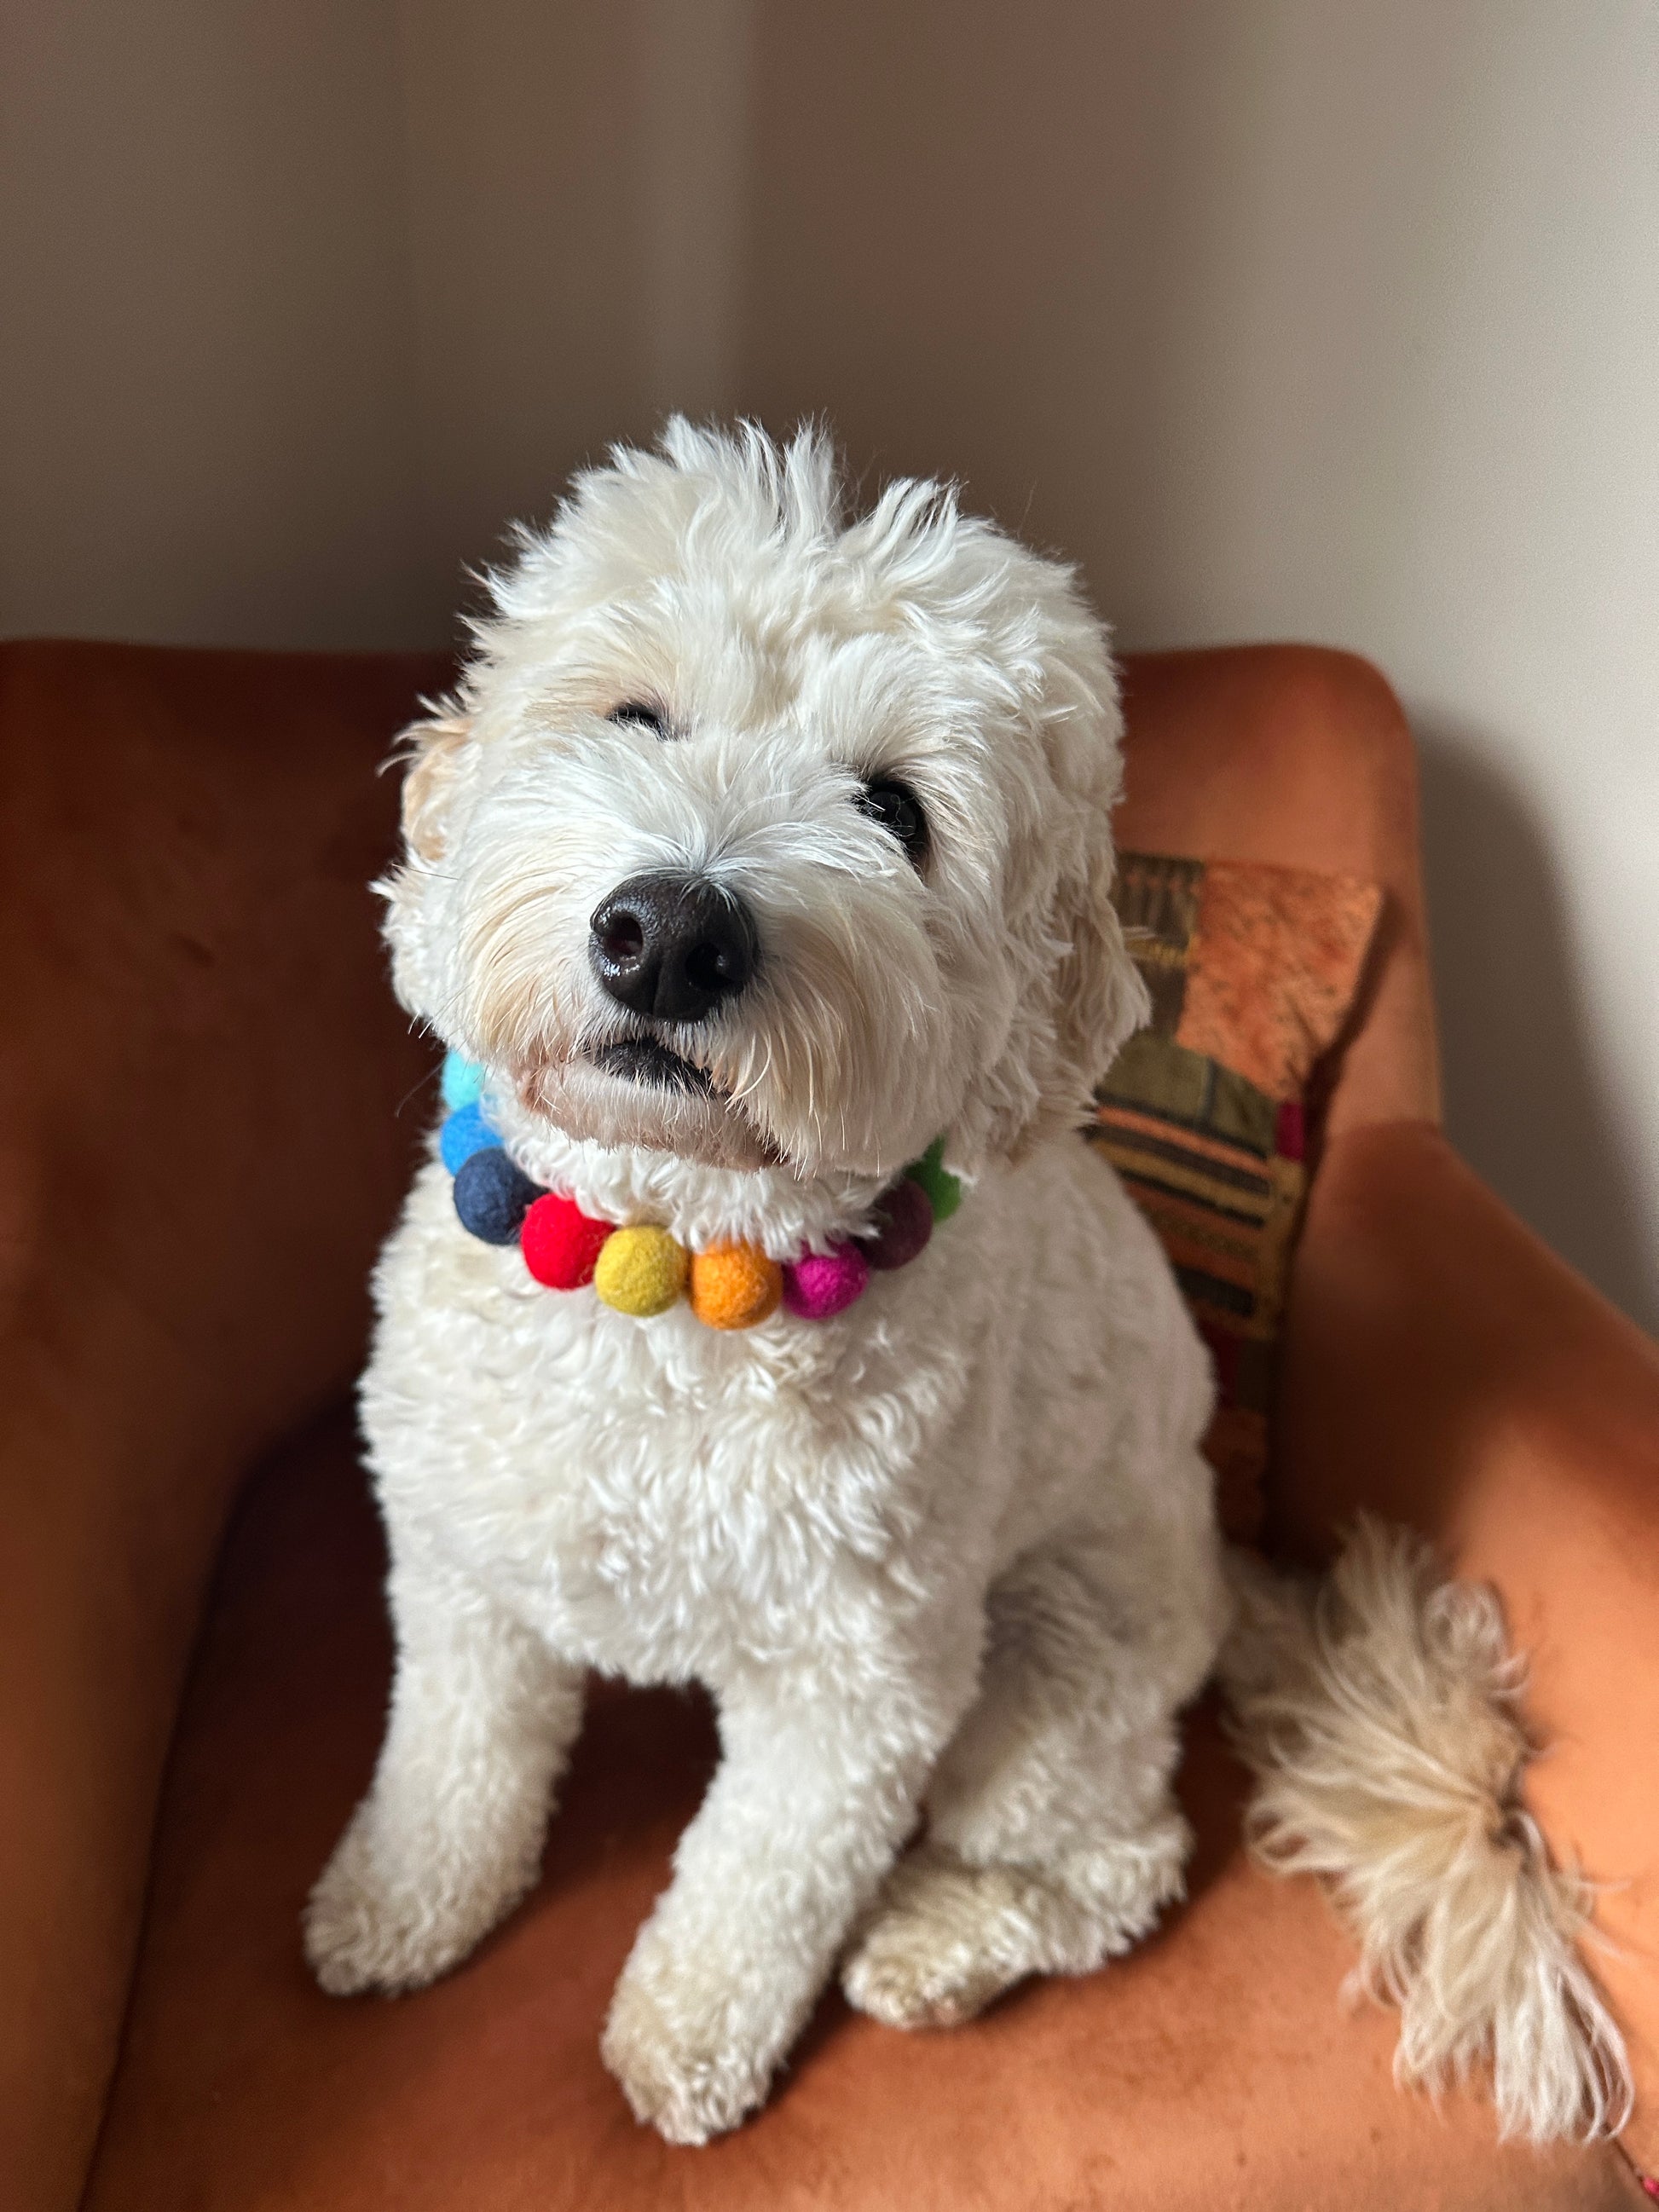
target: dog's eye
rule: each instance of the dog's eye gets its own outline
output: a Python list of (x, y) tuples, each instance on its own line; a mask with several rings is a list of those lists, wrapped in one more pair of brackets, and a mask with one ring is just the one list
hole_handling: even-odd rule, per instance
[(666, 720), (659, 708), (641, 702), (627, 702), (610, 710), (606, 719), (617, 725), (636, 725), (650, 730), (659, 738), (666, 736)]
[(883, 779), (864, 785), (857, 801), (862, 811), (881, 824), (901, 845), (913, 863), (919, 866), (926, 856), (929, 842), (927, 821), (921, 801), (908, 786), (896, 780)]

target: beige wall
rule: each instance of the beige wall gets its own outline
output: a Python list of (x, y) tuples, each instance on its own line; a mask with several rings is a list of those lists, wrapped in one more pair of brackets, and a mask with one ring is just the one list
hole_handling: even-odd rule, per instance
[(1401, 688), (1422, 742), (1450, 1126), (1470, 1156), (1553, 1240), (1650, 1325), (1659, 1325), (1659, 9), (1639, 0), (1183, 0), (1113, 6), (842, 0), (835, 9), (766, 8), (759, 21), (754, 210), (742, 398), (771, 418), (827, 410), (861, 465), (956, 471), (1005, 519), (1081, 557), (1099, 602), (1129, 644), (1294, 635), (1354, 646), (1378, 659)]
[(6, 629), (267, 644), (410, 640), (441, 617), (417, 590), (416, 405), (410, 379), (402, 118), (392, 11), (321, 0), (17, 0), (0, 11), (0, 620)]
[(8, 18), (0, 100), (0, 620), (5, 627), (266, 642), (391, 644), (444, 635), (465, 562), (489, 557), (511, 514), (544, 513), (568, 466), (671, 405), (830, 416), (861, 468), (946, 470), (1010, 521), (1075, 554), (1126, 643), (1294, 634), (1358, 645), (1395, 675), (1423, 739), (1453, 1130), (1521, 1209), (1634, 1311), (1659, 1318), (1659, 10), (1635, 0), (847, 0), (807, 7), (775, 0), (364, 0), (358, 6), (61, 0)]

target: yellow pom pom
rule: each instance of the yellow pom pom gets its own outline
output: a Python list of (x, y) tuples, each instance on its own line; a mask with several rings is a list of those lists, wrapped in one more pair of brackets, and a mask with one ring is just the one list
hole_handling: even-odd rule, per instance
[(777, 1308), (781, 1299), (782, 1270), (759, 1249), (744, 1243), (714, 1248), (693, 1256), (690, 1264), (690, 1301), (696, 1317), (706, 1325), (718, 1329), (741, 1330), (767, 1319)]
[(649, 1225), (634, 1225), (616, 1230), (604, 1243), (593, 1274), (593, 1286), (599, 1298), (617, 1311), (644, 1319), (665, 1312), (678, 1300), (685, 1287), (688, 1263), (686, 1252), (665, 1229)]

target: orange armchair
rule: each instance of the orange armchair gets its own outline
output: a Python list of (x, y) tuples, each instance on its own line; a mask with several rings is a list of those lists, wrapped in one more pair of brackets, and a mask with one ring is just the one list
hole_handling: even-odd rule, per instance
[[(606, 1995), (710, 1765), (708, 1719), (695, 1700), (604, 1693), (596, 1700), (537, 1894), (465, 1970), (414, 1999), (334, 2003), (310, 1985), (297, 1948), (297, 1909), (373, 1759), (387, 1671), (378, 1534), (342, 1407), (362, 1346), (365, 1278), (428, 1118), (432, 1059), (390, 1000), (366, 885), (392, 848), (394, 793), (374, 772), (439, 662), (26, 644), (0, 648), (8, 1033), (0, 1109), (0, 1395), (6, 1535), (0, 1560), (0, 2201), (23, 2212), (545, 2207), (834, 2208), (836, 2212), (1062, 2207), (1609, 2207), (1647, 2200), (1618, 2149), (1500, 2147), (1478, 2097), (1429, 2102), (1394, 2089), (1389, 2017), (1338, 2007), (1350, 1948), (1315, 1888), (1256, 1873), (1238, 1845), (1239, 1778), (1207, 1717), (1194, 1717), (1182, 1787), (1200, 1837), (1188, 1902), (1139, 1954), (1087, 1981), (1030, 1987), (967, 2030), (905, 2039), (825, 2003), (768, 2111), (707, 2151), (672, 2151), (633, 2123), (596, 2052)], [(1604, 1879), (1602, 1977), (1632, 2042), (1640, 2100), (1626, 2142), (1638, 2166), (1659, 2166), (1659, 1799), (1645, 1757), (1659, 1736), (1659, 1353), (1486, 1193), (1441, 1137), (1410, 737), (1382, 679), (1346, 656), (1277, 647), (1131, 659), (1127, 845), (1346, 871), (1382, 882), (1389, 903), (1362, 1005), (1337, 1058), (1289, 1310), (1272, 1502), (1276, 1542), (1316, 1554), (1358, 1505), (1416, 1522), (1467, 1572), (1494, 1579), (1534, 1663), (1532, 1709), (1553, 1751), (1533, 1770), (1534, 1803), (1557, 1848)]]

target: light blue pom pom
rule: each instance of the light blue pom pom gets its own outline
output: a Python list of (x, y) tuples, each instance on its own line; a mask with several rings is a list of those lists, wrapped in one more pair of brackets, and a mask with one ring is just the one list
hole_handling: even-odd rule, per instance
[(447, 1117), (440, 1133), (440, 1151), (444, 1164), (452, 1175), (457, 1174), (463, 1164), (477, 1152), (499, 1146), (500, 1139), (486, 1121), (480, 1104), (475, 1102)]
[(443, 1065), (441, 1084), (442, 1102), (453, 1112), (471, 1106), (479, 1099), (484, 1079), (484, 1070), (479, 1064), (469, 1060), (453, 1049), (447, 1053)]

